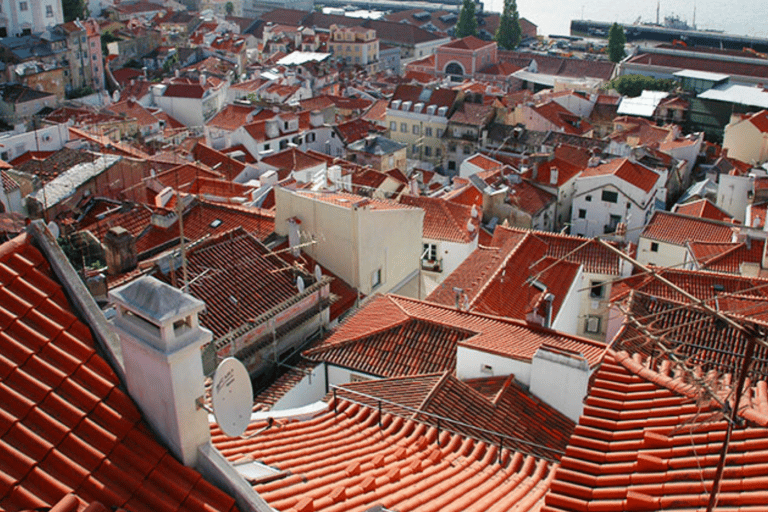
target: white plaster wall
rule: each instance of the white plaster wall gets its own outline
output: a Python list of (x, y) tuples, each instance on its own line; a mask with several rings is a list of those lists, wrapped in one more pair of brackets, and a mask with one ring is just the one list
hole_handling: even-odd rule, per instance
[(731, 216), (743, 223), (746, 216), (746, 206), (749, 202), (748, 194), (752, 189), (752, 179), (748, 176), (734, 176), (726, 174), (720, 174), (719, 178), (717, 196), (717, 205)]
[[(521, 361), (467, 347), (457, 346), (457, 377), (461, 380), (477, 378), (486, 378), (492, 376), (507, 376), (513, 374), (516, 380), (525, 386), (529, 386), (531, 379), (531, 364), (525, 361)], [(484, 364), (492, 368), (492, 373), (480, 371)]]
[(329, 390), (331, 385), (340, 386), (352, 382), (354, 376), (364, 379), (371, 380), (377, 380), (382, 377), (375, 375), (349, 369), (329, 364), (328, 365), (328, 382)]
[(475, 237), (471, 242), (467, 243), (440, 241), (424, 239), (424, 243), (437, 244), (438, 257), (443, 259), (443, 272), (436, 274), (438, 283), (442, 282), (450, 274), (477, 248), (478, 242), (478, 237)]
[[(688, 253), (686, 247), (640, 237), (638, 243), (636, 259), (644, 265), (652, 264), (657, 266), (666, 267), (673, 267), (684, 264)], [(658, 243), (658, 251), (651, 251), (651, 243)]]
[(577, 423), (583, 409), (582, 399), (586, 396), (590, 372), (586, 360), (539, 349), (533, 359), (531, 373), (530, 391), (535, 395)]
[(585, 282), (582, 267), (580, 267), (576, 277), (573, 281), (555, 319), (553, 319), (552, 329), (573, 335), (578, 335), (579, 323), (580, 318), (579, 314), (584, 294), (588, 295), (589, 290), (584, 288), (589, 284)]
[(318, 401), (322, 399), (326, 393), (325, 370), (325, 363), (321, 363), (310, 371), (301, 381), (292, 388), (279, 400), (274, 405), (271, 410), (275, 411), (291, 409), (305, 406)]

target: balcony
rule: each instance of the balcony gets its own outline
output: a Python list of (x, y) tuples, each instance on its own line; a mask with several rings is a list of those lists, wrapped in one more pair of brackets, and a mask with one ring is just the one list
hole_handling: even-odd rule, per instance
[(421, 259), (421, 266), (422, 270), (426, 271), (435, 272), (442, 272), (442, 259), (433, 260)]

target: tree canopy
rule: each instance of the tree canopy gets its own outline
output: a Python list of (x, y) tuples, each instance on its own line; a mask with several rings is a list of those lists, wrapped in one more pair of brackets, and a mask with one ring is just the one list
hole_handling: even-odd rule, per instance
[(670, 91), (674, 89), (677, 84), (675, 80), (669, 79), (657, 79), (643, 75), (623, 75), (616, 78), (607, 84), (607, 88), (614, 89), (622, 95), (630, 97), (636, 97), (640, 95), (643, 90), (666, 91)]
[(67, 22), (73, 21), (79, 18), (81, 19), (85, 18), (85, 4), (84, 0), (62, 0), (62, 6), (64, 21)]
[(516, 0), (505, 0), (503, 11), (501, 15), (499, 25), (495, 35), (495, 40), (500, 48), (510, 50), (514, 50), (519, 45), (522, 38), (522, 31), (520, 23)]
[(457, 38), (461, 38), (469, 36), (478, 36), (478, 27), (475, 4), (473, 0), (463, 0), (463, 4), (460, 12), (455, 31), (455, 35)]
[(623, 27), (617, 23), (615, 23), (610, 27), (608, 42), (608, 52), (610, 61), (617, 63), (621, 61), (626, 55), (625, 48), (626, 40)]

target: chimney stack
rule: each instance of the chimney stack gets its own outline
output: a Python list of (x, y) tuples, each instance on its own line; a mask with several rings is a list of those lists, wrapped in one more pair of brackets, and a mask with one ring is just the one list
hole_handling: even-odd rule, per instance
[(198, 314), (206, 308), (203, 302), (150, 276), (145, 276), (111, 291), (108, 295), (118, 314), (110, 321), (120, 338), (128, 390), (157, 434), (176, 457), (186, 466), (193, 467), (197, 461), (199, 448), (211, 441), (207, 410), (198, 407), (197, 400), (204, 396), (204, 377), (200, 350), (213, 339), (211, 332), (199, 325)]
[(124, 273), (133, 269), (137, 266), (137, 259), (135, 239), (131, 233), (124, 228), (119, 226), (110, 228), (104, 238), (105, 256), (109, 275), (115, 275)]

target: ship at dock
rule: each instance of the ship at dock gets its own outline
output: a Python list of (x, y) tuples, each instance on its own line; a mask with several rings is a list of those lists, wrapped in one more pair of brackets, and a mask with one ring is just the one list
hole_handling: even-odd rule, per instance
[[(647, 23), (619, 24), (623, 27), (627, 42), (645, 41), (670, 43), (679, 42), (689, 46), (700, 46), (730, 50), (740, 50), (749, 49), (755, 52), (768, 53), (768, 39), (728, 34), (720, 31), (704, 30), (698, 30), (676, 16), (667, 16), (663, 23)], [(570, 32), (572, 36), (599, 38), (607, 39), (612, 23), (592, 20), (571, 20)]]

